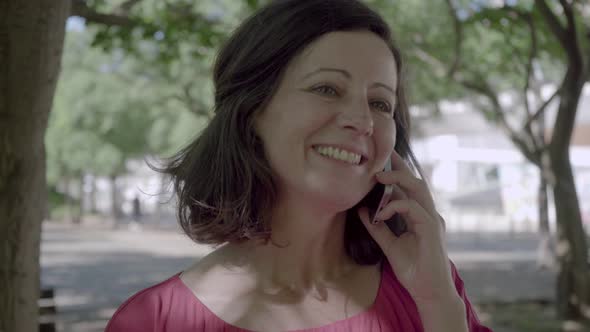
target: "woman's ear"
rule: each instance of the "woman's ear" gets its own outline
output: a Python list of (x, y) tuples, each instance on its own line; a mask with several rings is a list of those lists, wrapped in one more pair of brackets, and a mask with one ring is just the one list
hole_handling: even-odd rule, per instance
[(254, 141), (261, 144), (261, 146), (263, 145), (263, 141), (261, 136), (260, 135), (260, 130), (261, 116), (264, 116), (261, 109), (259, 109), (254, 112), (251, 117), (249, 123), (250, 121), (250, 134)]
[(252, 134), (258, 139), (260, 139), (260, 134), (259, 136), (260, 130), (260, 117), (262, 116), (261, 111), (262, 110), (256, 110), (252, 115), (251, 124)]

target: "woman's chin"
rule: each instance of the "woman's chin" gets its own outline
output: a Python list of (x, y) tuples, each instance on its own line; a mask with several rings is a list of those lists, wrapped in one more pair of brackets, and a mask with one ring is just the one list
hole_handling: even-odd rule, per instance
[(307, 187), (300, 187), (295, 196), (299, 196), (297, 199), (303, 198), (308, 204), (321, 207), (322, 212), (328, 210), (336, 213), (348, 210), (358, 204), (367, 194), (371, 188), (371, 184), (366, 184), (344, 183), (344, 181), (336, 183), (331, 183), (315, 181), (313, 184)]
[(321, 205), (324, 206), (324, 209), (328, 209), (335, 212), (335, 213), (344, 212), (352, 208), (360, 202), (364, 196), (360, 193), (355, 195), (349, 192), (345, 196), (343, 193), (327, 195), (322, 196), (322, 199), (318, 198), (318, 202), (322, 201)]

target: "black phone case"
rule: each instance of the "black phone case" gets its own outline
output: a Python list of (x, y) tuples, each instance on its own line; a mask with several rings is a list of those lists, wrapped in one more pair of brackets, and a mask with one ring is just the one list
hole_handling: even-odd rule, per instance
[[(381, 183), (377, 183), (374, 187), (364, 198), (361, 204), (367, 207), (369, 212), (369, 220), (372, 220), (374, 215), (379, 212), (376, 210), (383, 195), (385, 190), (385, 185)], [(407, 226), (404, 220), (399, 214), (395, 214), (392, 218), (384, 221), (390, 230), (398, 237), (407, 231)]]

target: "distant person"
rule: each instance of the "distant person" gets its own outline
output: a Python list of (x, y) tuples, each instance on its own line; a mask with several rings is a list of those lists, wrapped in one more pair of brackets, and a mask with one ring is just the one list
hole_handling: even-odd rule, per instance
[(142, 222), (141, 217), (142, 219), (141, 208), (141, 204), (138, 196), (137, 197), (136, 195), (132, 201), (132, 219), (129, 224), (128, 226), (128, 230), (137, 232), (142, 230)]
[(132, 208), (133, 220), (138, 223), (141, 223), (141, 205), (138, 196), (135, 196), (132, 202)]
[[(480, 323), (468, 299), (462, 281), (445, 248), (444, 227), (426, 183), (413, 174), (421, 171), (409, 145), (409, 111), (405, 102), (402, 59), (385, 21), (361, 2), (352, 0), (280, 0), (271, 2), (244, 22), (230, 37), (221, 50), (214, 66), (215, 115), (201, 135), (167, 164), (163, 171), (173, 177), (178, 200), (179, 222), (188, 236), (198, 243), (217, 245), (215, 250), (185, 270), (160, 283), (137, 293), (120, 306), (106, 327), (106, 332), (155, 331), (236, 331), (473, 332), (491, 331)], [(397, 184), (406, 195), (389, 201), (377, 216), (378, 224), (370, 224), (368, 206), (373, 206), (369, 195), (378, 184)], [(408, 228), (398, 238), (387, 225), (397, 214)], [(390, 159), (394, 170), (383, 172)]]

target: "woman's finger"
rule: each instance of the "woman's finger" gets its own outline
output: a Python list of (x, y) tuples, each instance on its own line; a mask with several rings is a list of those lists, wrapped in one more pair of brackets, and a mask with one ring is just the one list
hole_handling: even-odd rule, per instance
[(376, 177), (379, 182), (385, 184), (395, 184), (399, 185), (402, 189), (409, 190), (415, 193), (418, 189), (422, 189), (423, 181), (404, 171), (395, 170), (397, 171), (383, 172), (377, 173)]
[(369, 220), (369, 216), (367, 208), (363, 206), (357, 209), (357, 213), (362, 222), (373, 239), (377, 242), (384, 252), (388, 253), (395, 240), (395, 236), (389, 229), (385, 223), (381, 222), (375, 224), (371, 224)]
[(410, 232), (418, 234), (422, 234), (426, 232), (430, 233), (432, 231), (436, 233), (440, 232), (440, 223), (435, 222), (436, 218), (432, 217), (417, 201), (410, 199), (405, 200), (398, 200), (392, 201), (388, 204), (377, 214), (376, 219), (381, 221), (391, 219), (395, 213), (401, 214), (406, 222), (409, 233)]
[(377, 173), (377, 179), (380, 183), (394, 185), (393, 199), (404, 199), (408, 198), (413, 199), (422, 204), (425, 209), (434, 213), (435, 211), (434, 202), (426, 185), (423, 180), (416, 178), (412, 175), (408, 176), (404, 171), (390, 171), (392, 172)]

